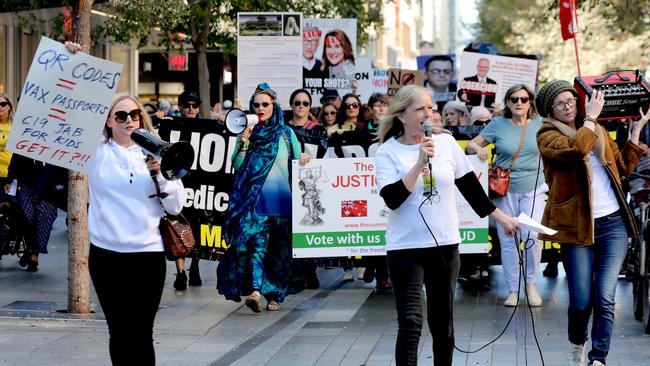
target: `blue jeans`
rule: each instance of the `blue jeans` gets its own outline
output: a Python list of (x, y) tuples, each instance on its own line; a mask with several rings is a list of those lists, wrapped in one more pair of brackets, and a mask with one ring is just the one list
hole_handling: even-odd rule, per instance
[(615, 295), (619, 272), (627, 251), (628, 243), (627, 230), (622, 216), (617, 212), (595, 220), (595, 240), (593, 245), (586, 246), (580, 245), (563, 245), (562, 249), (564, 265), (568, 281), (570, 302), (568, 312), (568, 334), (570, 342), (574, 344), (584, 344), (587, 339), (587, 328), (592, 309), (594, 313), (591, 332), (592, 342), (592, 348), (588, 355), (590, 362), (598, 360), (604, 363), (609, 350), (614, 318)]

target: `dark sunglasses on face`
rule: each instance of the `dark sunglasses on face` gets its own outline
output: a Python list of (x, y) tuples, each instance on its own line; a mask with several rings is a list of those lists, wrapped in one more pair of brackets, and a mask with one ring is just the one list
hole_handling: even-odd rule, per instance
[(513, 104), (517, 104), (520, 99), (523, 105), (529, 101), (529, 97), (510, 97), (509, 99)]
[(9, 105), (9, 102), (3, 101), (4, 102), (0, 102), (0, 107), (5, 107)]
[(183, 104), (183, 106), (185, 109), (198, 109), (198, 105), (195, 103), (187, 103)]
[(310, 105), (309, 101), (297, 101), (297, 100), (293, 102), (294, 106), (297, 107), (301, 106), (301, 105), (305, 107), (309, 107)]
[(123, 111), (116, 111), (114, 115), (115, 121), (119, 123), (124, 123), (127, 121), (127, 117), (130, 116), (132, 121), (136, 122), (140, 121), (141, 115), (141, 110), (139, 109), (134, 109), (129, 112)]
[(328, 116), (332, 115), (336, 115), (338, 113), (335, 111), (332, 111), (328, 112), (323, 112), (323, 115)]
[(351, 109), (349, 108), (355, 109), (359, 108), (360, 104), (357, 102), (353, 102), (355, 103), (346, 103), (345, 105), (346, 109)]
[(270, 103), (266, 102), (258, 103), (256, 103), (254, 101), (253, 106), (256, 109), (261, 107), (266, 108), (270, 106)]

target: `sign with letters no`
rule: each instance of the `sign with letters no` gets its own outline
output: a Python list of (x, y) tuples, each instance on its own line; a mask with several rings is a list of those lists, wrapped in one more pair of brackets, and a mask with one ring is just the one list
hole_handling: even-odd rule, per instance
[(109, 110), (112, 97), (119, 81), (122, 65), (94, 57), (80, 52), (73, 54), (68, 51), (64, 45), (48, 38), (42, 37), (23, 87), (7, 146), (8, 150), (34, 159), (69, 169), (86, 172), (91, 158), (101, 142), (101, 135)]

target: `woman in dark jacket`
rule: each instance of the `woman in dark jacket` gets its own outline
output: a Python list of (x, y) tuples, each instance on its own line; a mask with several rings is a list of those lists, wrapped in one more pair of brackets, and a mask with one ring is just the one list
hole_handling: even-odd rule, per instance
[(540, 91), (536, 103), (541, 116), (546, 117), (537, 135), (537, 140), (549, 189), (548, 199), (541, 223), (558, 231), (554, 236), (540, 235), (540, 239), (558, 242), (562, 245), (562, 252), (569, 288), (568, 333), (570, 344), (569, 357), (572, 365), (584, 365), (584, 354), (588, 323), (593, 310), (592, 335), (592, 348), (588, 355), (590, 365), (605, 365), (613, 328), (616, 286), (619, 272), (627, 251), (628, 236), (639, 237), (630, 208), (626, 202), (621, 186), (621, 177), (630, 174), (646, 149), (639, 147), (639, 134), (650, 117), (650, 113), (642, 114), (640, 120), (631, 123), (630, 138), (621, 151), (604, 128), (595, 122), (604, 105), (604, 95), (597, 90), (585, 104), (585, 118), (577, 118), (578, 93), (567, 81), (551, 81)]

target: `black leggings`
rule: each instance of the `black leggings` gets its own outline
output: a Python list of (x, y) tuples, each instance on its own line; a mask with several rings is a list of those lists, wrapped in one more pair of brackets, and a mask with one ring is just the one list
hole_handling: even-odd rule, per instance
[(398, 317), (398, 331), (395, 355), (396, 366), (417, 365), (417, 353), (423, 322), (422, 295), (423, 283), (426, 287), (427, 307), (427, 321), (433, 341), (434, 366), (452, 366), (454, 340), (453, 317), (453, 309), (455, 289), (460, 263), (458, 245), (447, 245), (436, 248), (392, 250), (387, 252), (388, 267), (395, 294)]
[(129, 365), (155, 366), (155, 355), (152, 336), (154, 321), (161, 298), (165, 280), (166, 268), (164, 253), (156, 252), (121, 253), (103, 249), (91, 244), (89, 256), (89, 269), (93, 284), (108, 325), (110, 338), (109, 343), (109, 350), (112, 364), (116, 366)]

